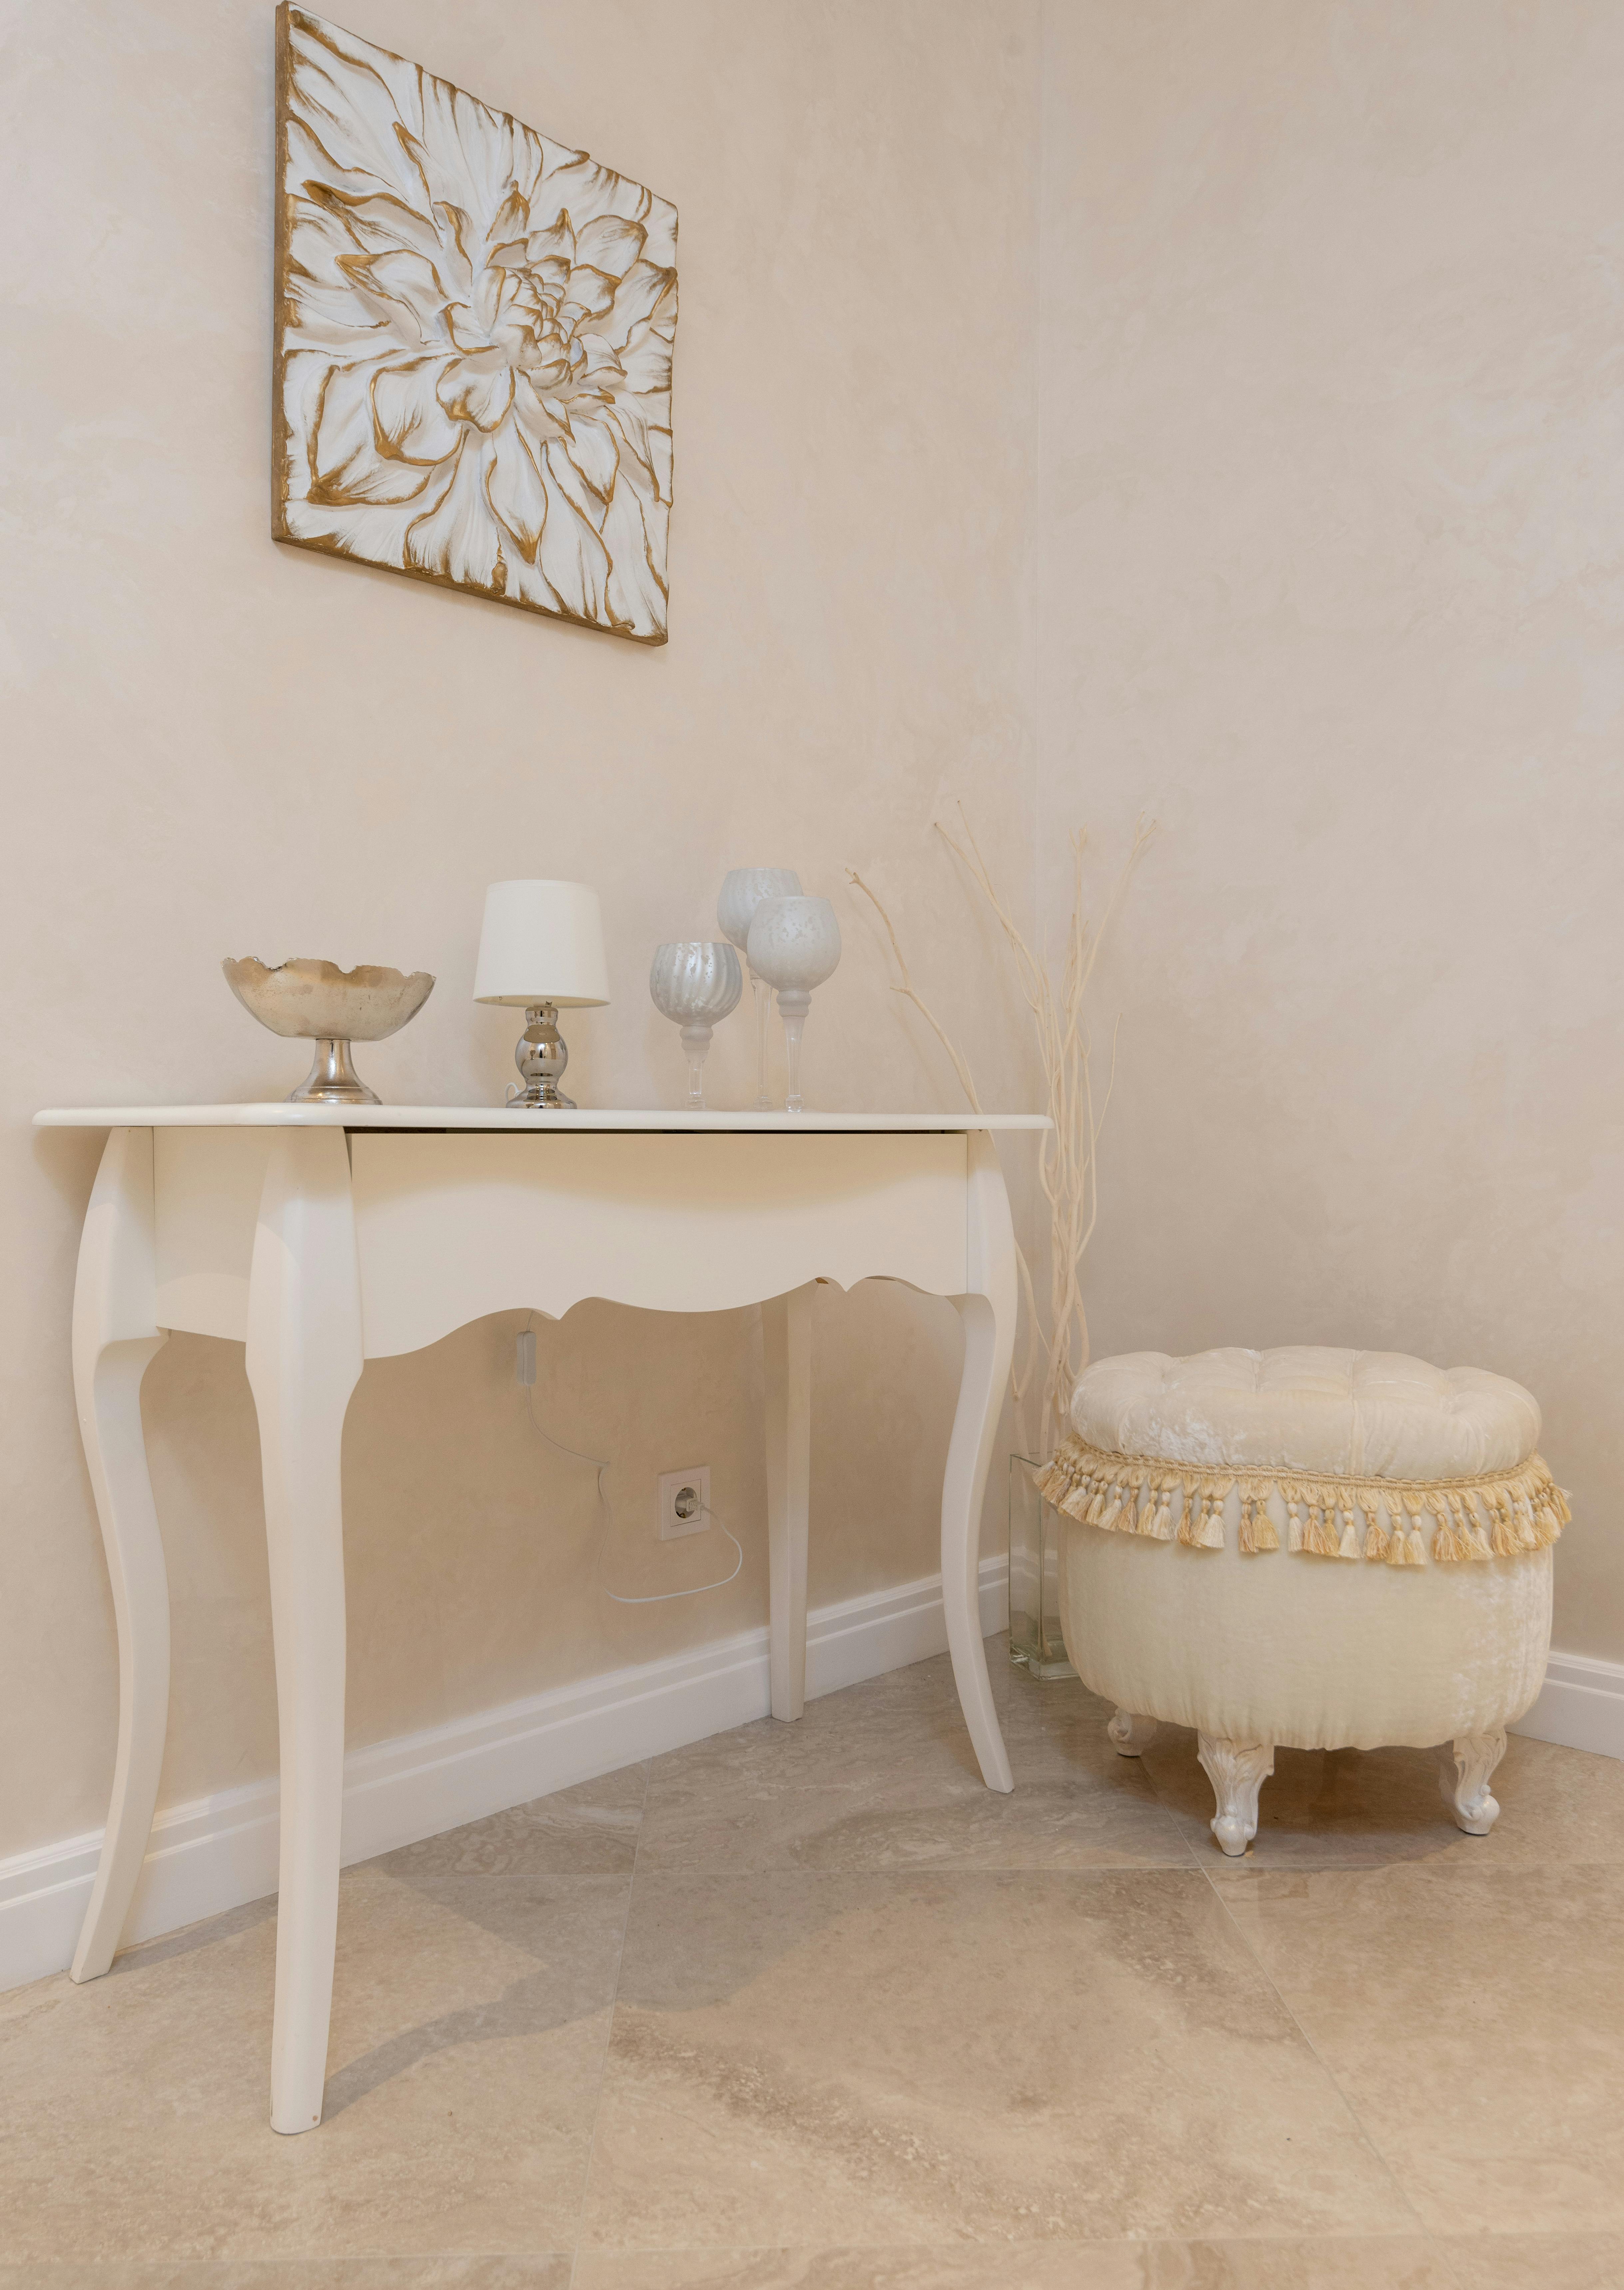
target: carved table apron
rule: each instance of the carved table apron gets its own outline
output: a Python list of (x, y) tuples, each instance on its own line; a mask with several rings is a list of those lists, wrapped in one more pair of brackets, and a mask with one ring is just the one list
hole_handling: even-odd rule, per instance
[(167, 1726), (169, 1592), (142, 1438), (139, 1387), (170, 1329), (243, 1341), (260, 1425), (280, 1739), (280, 1859), (270, 2120), (284, 2134), (312, 2129), (321, 2119), (334, 1961), (343, 1770), (346, 1644), (340, 1457), (345, 1412), (365, 1359), (419, 1349), (481, 1316), (520, 1307), (558, 1318), (586, 1296), (666, 1311), (711, 1311), (760, 1302), (764, 1317), (772, 1713), (798, 1718), (804, 1695), (812, 1284), (886, 1277), (954, 1301), (964, 1329), (964, 1359), (941, 1501), (942, 1599), (956, 1683), (984, 1781), (1006, 1792), (1012, 1778), (990, 1693), (978, 1603), (979, 1518), (1014, 1334), (1015, 1260), (1007, 1197), (989, 1129), (1046, 1127), (1043, 1117), (858, 1117), (364, 1109), (276, 1105), (47, 1112), (39, 1124), (110, 1128), (84, 1229), (74, 1300), (73, 1363), (78, 1413), (113, 1585), (121, 1668), (118, 1744), (108, 1829), (71, 1977), (91, 1980), (111, 1965), (148, 1845)]

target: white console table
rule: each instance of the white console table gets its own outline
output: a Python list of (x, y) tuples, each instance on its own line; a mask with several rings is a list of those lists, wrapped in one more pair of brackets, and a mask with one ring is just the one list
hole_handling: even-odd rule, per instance
[(270, 2121), (280, 2133), (310, 2130), (321, 2121), (337, 1926), (346, 1665), (340, 1442), (348, 1404), (365, 1359), (414, 1350), (484, 1315), (516, 1306), (558, 1318), (586, 1296), (668, 1311), (764, 1307), (772, 1709), (780, 1719), (801, 1715), (804, 1680), (812, 1283), (886, 1277), (955, 1301), (966, 1346), (941, 1505), (942, 1598), (956, 1685), (984, 1780), (999, 1791), (1012, 1786), (989, 1688), (977, 1597), (979, 1519), (1013, 1337), (1016, 1263), (1006, 1193), (989, 1130), (1046, 1128), (1045, 1117), (671, 1113), (272, 1105), (48, 1110), (37, 1125), (109, 1129), (81, 1242), (72, 1324), (77, 1409), (112, 1580), (120, 1658), (119, 1738), (108, 1830), (71, 1976), (91, 1980), (111, 1965), (149, 1838), (167, 1722), (170, 1624), (166, 1573), (144, 1451), (139, 1391), (146, 1366), (173, 1329), (243, 1341), (260, 1425), (280, 1735), (280, 1860)]

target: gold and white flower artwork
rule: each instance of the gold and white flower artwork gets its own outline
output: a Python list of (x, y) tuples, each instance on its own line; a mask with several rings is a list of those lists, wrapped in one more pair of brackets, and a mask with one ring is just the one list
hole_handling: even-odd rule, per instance
[(278, 12), (278, 167), (273, 527), (276, 536), (656, 645), (667, 639), (667, 546), (671, 493), (670, 364), (676, 316), (676, 210), (668, 202), (397, 57), (284, 1)]

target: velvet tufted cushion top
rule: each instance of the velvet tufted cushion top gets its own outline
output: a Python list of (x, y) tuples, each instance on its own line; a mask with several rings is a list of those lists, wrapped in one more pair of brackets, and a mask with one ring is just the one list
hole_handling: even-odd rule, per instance
[(1224, 1348), (1182, 1358), (1146, 1351), (1101, 1359), (1084, 1373), (1073, 1395), (1072, 1421), (1076, 1435), (1092, 1447), (1202, 1469), (1279, 1470), (1380, 1479), (1454, 1480), (1515, 1470), (1534, 1453), (1542, 1423), (1538, 1404), (1526, 1389), (1508, 1379), (1476, 1368), (1441, 1369), (1404, 1354), (1302, 1346), (1261, 1351)]

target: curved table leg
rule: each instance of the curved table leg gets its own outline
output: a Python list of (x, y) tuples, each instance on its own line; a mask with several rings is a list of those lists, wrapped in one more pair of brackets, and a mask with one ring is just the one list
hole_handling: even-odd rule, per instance
[(246, 1360), (260, 1423), (280, 1734), (280, 1849), (271, 2123), (281, 2133), (308, 2131), (321, 2121), (336, 1938), (343, 1776), (346, 1653), (340, 1462), (344, 1413), (363, 1365), (359, 1279), (346, 1136), (336, 1129), (280, 1132), (268, 1165), (253, 1252)]
[(79, 1423), (103, 1538), (115, 1607), (119, 1653), (119, 1711), (117, 1749), (108, 1816), (93, 1889), (69, 1974), (75, 1982), (105, 1974), (116, 1950), (145, 1857), (158, 1790), (167, 1719), (170, 1661), (170, 1617), (166, 1572), (145, 1454), (139, 1393), (146, 1368), (167, 1338), (154, 1324), (153, 1137), (149, 1128), (110, 1133), (88, 1209), (78, 1258), (73, 1317), (73, 1368)]
[(771, 1714), (781, 1720), (797, 1720), (804, 1713), (805, 1693), (807, 1561), (810, 1461), (811, 1312), (812, 1288), (812, 1284), (762, 1304), (766, 1399), (766, 1465), (769, 1541)]
[(981, 1630), (979, 1599), (980, 1529), (983, 1496), (1010, 1369), (1014, 1339), (1016, 1279), (1012, 1229), (1003, 1178), (990, 1135), (981, 1131), (968, 1135), (969, 1293), (955, 1300), (964, 1331), (964, 1359), (943, 1489), (941, 1539), (942, 1595), (948, 1641), (959, 1697), (984, 1779), (989, 1788), (1008, 1793), (1014, 1786), (993, 1701)]

